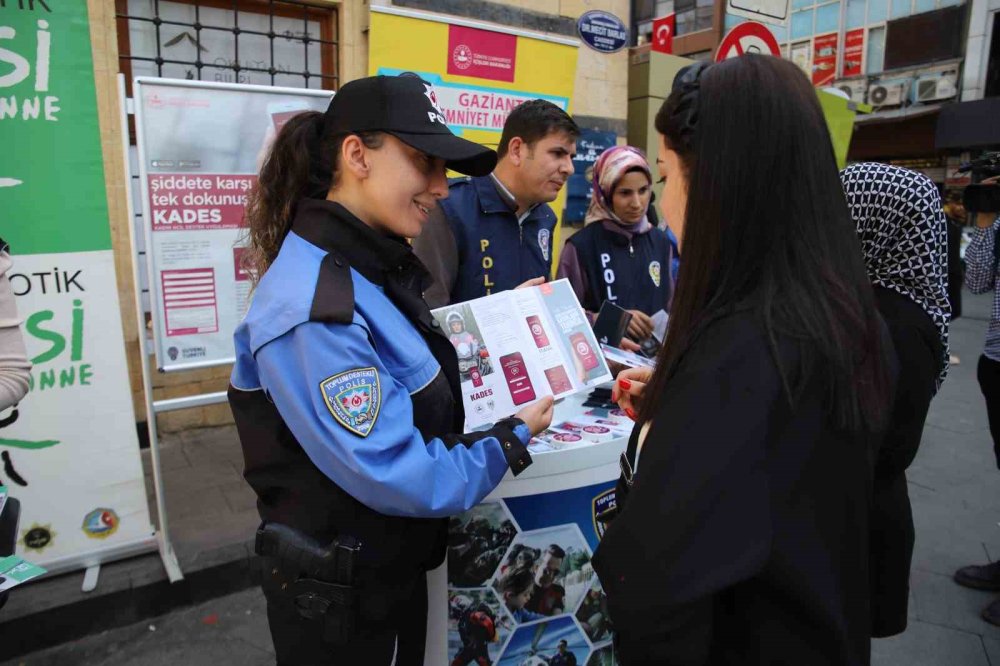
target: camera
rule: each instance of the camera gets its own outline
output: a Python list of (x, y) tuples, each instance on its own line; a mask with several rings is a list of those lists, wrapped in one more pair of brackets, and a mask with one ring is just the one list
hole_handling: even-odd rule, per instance
[(967, 211), (978, 213), (1000, 213), (1000, 186), (993, 184), (980, 184), (980, 180), (1000, 175), (1000, 151), (984, 153), (981, 157), (961, 165), (957, 172), (962, 173), (972, 173), (973, 184), (967, 186), (963, 194), (963, 205)]

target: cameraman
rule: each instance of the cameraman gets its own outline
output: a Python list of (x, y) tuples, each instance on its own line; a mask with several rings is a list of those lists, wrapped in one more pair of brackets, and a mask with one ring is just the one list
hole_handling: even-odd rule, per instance
[[(1000, 290), (997, 290), (998, 258), (997, 232), (1000, 227), (999, 206), (995, 205), (1000, 199), (1000, 176), (994, 176), (981, 181), (978, 193), (988, 195), (979, 197), (978, 205), (970, 205), (969, 191), (966, 195), (966, 206), (977, 228), (965, 255), (966, 265), (965, 285), (976, 295), (994, 291), (993, 307), (984, 350), (978, 362), (977, 377), (986, 402), (989, 425), (998, 467), (1000, 469)], [(1000, 591), (1000, 561), (985, 565), (972, 565), (961, 568), (954, 574), (955, 581), (964, 586), (983, 590)], [(1000, 627), (1000, 598), (989, 604), (982, 612), (983, 619)], [(986, 210), (991, 212), (971, 212), (974, 210)]]

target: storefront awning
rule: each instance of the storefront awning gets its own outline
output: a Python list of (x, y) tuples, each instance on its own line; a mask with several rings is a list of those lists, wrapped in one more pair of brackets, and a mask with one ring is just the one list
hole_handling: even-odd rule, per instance
[(935, 145), (937, 149), (965, 149), (1000, 145), (1000, 98), (994, 97), (980, 100), (947, 105), (941, 109), (937, 124)]

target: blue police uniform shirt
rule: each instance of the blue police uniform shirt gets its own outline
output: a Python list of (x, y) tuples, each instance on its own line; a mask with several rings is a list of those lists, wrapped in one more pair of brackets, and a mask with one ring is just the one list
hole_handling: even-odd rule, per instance
[(491, 176), (464, 178), (450, 182), (450, 196), (439, 203), (454, 235), (459, 257), (458, 275), (451, 294), (451, 303), (463, 302), (501, 291), (512, 289), (527, 280), (551, 274), (552, 242), (557, 216), (547, 204), (538, 204), (520, 222), (510, 200), (506, 200), (498, 190), (499, 181)]
[[(440, 377), (442, 369), (421, 334), (386, 294), (386, 289), (349, 268), (355, 308), (348, 323), (315, 321), (317, 284), (331, 252), (301, 237), (294, 228), (284, 240), (279, 254), (258, 285), (250, 309), (235, 333), (236, 359), (231, 381), (234, 392), (261, 391), (274, 403), (282, 419), (313, 464), (331, 481), (367, 507), (388, 516), (441, 517), (460, 513), (479, 503), (500, 482), (512, 461), (518, 473), (530, 460), (511, 458), (511, 441), (501, 442), (500, 428), (469, 435), (424, 437), (415, 426), (412, 395), (416, 395)], [(299, 205), (325, 214), (324, 207), (363, 225), (336, 203), (308, 200)], [(513, 430), (520, 448), (531, 438), (527, 427), (521, 422)]]

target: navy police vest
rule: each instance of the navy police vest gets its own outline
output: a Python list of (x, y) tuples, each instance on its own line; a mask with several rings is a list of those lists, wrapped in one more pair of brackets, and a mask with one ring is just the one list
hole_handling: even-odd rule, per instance
[(582, 304), (587, 311), (597, 312), (604, 301), (609, 300), (626, 309), (636, 309), (650, 315), (665, 307), (671, 292), (670, 265), (671, 253), (668, 239), (664, 231), (654, 227), (645, 233), (632, 236), (631, 240), (623, 235), (606, 229), (602, 223), (596, 222), (586, 226), (567, 240), (576, 248), (581, 268), (587, 277), (588, 289)]
[(486, 176), (460, 179), (450, 183), (450, 197), (440, 203), (454, 235), (459, 255), (458, 275), (451, 296), (451, 303), (462, 302), (514, 288), (525, 281), (540, 276), (549, 277), (551, 273), (552, 251), (552, 239), (557, 217), (548, 205), (542, 204), (533, 209), (525, 220), (519, 226), (516, 214), (501, 197), (492, 178)]

